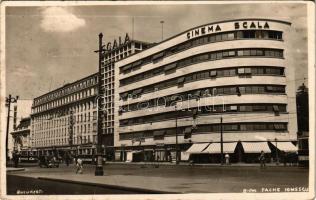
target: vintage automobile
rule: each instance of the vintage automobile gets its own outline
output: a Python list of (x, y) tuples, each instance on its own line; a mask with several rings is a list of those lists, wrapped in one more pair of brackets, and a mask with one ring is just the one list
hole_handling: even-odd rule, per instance
[(42, 167), (51, 168), (58, 168), (59, 166), (59, 160), (58, 160), (54, 157), (49, 158), (48, 156), (40, 156), (39, 159), (39, 165), (42, 169)]

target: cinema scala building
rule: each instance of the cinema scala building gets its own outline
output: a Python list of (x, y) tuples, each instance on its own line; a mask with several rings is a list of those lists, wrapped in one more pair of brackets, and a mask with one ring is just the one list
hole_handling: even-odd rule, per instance
[(294, 68), (291, 64), (291, 57), (288, 53), (291, 27), (291, 22), (265, 19), (239, 19), (212, 23), (193, 28), (163, 41), (150, 48), (128, 57), (116, 63), (116, 92), (115, 100), (120, 103), (116, 108), (116, 119), (114, 139), (116, 160), (133, 161), (173, 161), (177, 160), (203, 162), (219, 162), (221, 155), (229, 155), (230, 162), (256, 162), (261, 150), (265, 153), (269, 161), (273, 162), (281, 157), (283, 152), (292, 152), (296, 150), (296, 131), (297, 133), (294, 82)]

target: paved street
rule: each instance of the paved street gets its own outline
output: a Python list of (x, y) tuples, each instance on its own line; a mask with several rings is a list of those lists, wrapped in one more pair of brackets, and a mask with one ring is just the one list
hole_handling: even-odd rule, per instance
[(39, 193), (44, 195), (57, 194), (69, 195), (88, 194), (134, 194), (143, 193), (145, 192), (130, 191), (122, 189), (116, 188), (109, 188), (103, 187), (96, 185), (87, 185), (72, 183), (58, 182), (50, 180), (46, 180), (20, 176), (11, 175), (7, 176), (8, 185), (9, 185), (7, 192), (9, 194), (21, 194), (24, 192), (38, 191)]
[[(63, 164), (58, 168), (50, 168), (28, 167), (24, 171), (10, 172), (7, 174), (35, 178), (39, 178), (51, 182), (41, 183), (45, 185), (38, 184), (44, 192), (52, 194), (55, 190), (48, 191), (51, 186), (59, 184), (60, 181), (71, 181), (71, 183), (79, 183), (86, 186), (72, 186), (75, 187), (86, 187), (86, 193), (95, 194), (101, 194), (88, 188), (92, 185), (100, 185), (104, 184), (109, 187), (114, 186), (120, 186), (129, 188), (142, 189), (165, 192), (176, 193), (206, 193), (229, 192), (237, 192), (235, 193), (245, 192), (245, 188), (249, 192), (267, 192), (273, 189), (282, 192), (289, 188), (308, 187), (308, 169), (293, 167), (268, 167), (265, 169), (261, 169), (257, 166), (230, 166), (226, 167), (216, 166), (208, 166), (204, 167), (198, 166), (161, 166), (157, 168), (152, 165), (131, 165), (109, 164), (104, 167), (104, 176), (100, 177), (94, 176), (94, 166), (90, 165), (84, 165), (84, 174), (75, 174), (75, 168), (73, 164), (68, 167)], [(14, 193), (17, 188), (12, 189), (13, 185), (17, 185), (14, 180), (9, 178), (8, 185), (8, 191)], [(71, 190), (64, 191), (62, 188), (57, 194), (69, 194)], [(115, 194), (120, 193), (119, 189), (112, 192), (108, 190), (103, 193), (106, 194), (110, 193)], [(50, 181), (55, 181), (57, 184), (54, 184)], [(125, 191), (120, 194), (129, 193)], [(82, 183), (88, 183), (88, 185)]]

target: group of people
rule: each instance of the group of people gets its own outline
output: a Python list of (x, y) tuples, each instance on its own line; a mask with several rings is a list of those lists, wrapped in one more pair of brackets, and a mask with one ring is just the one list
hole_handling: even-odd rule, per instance
[(82, 159), (75, 156), (71, 155), (67, 153), (62, 157), (57, 157), (52, 155), (50, 156), (44, 155), (46, 156), (39, 156), (39, 165), (42, 166), (44, 165), (48, 167), (53, 167), (58, 163), (61, 161), (62, 161), (68, 166), (70, 165), (68, 164), (74, 163), (76, 167), (76, 174), (82, 174), (83, 172), (83, 161)]
[(49, 167), (59, 167), (59, 160), (61, 160), (57, 157), (52, 155), (49, 156), (45, 155), (44, 156), (40, 156), (38, 157), (39, 165), (40, 167), (44, 166)]

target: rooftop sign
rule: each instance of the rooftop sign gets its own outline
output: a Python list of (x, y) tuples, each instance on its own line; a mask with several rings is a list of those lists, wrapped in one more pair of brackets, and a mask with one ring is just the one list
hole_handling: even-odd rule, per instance
[(219, 25), (219, 24), (206, 25), (206, 26), (199, 27), (195, 29), (191, 30), (186, 33), (187, 39), (190, 39), (218, 32), (227, 31), (239, 30), (244, 29), (269, 29), (270, 27), (267, 21), (242, 21), (240, 22), (236, 21), (238, 22), (224, 23)]
[(106, 50), (109, 51), (113, 50), (125, 45), (129, 42), (130, 42), (130, 39), (128, 34), (127, 32), (124, 40), (124, 42), (123, 42), (121, 37), (119, 37), (118, 42), (117, 42), (116, 38), (113, 42), (113, 44), (110, 42), (108, 42), (106, 46)]

